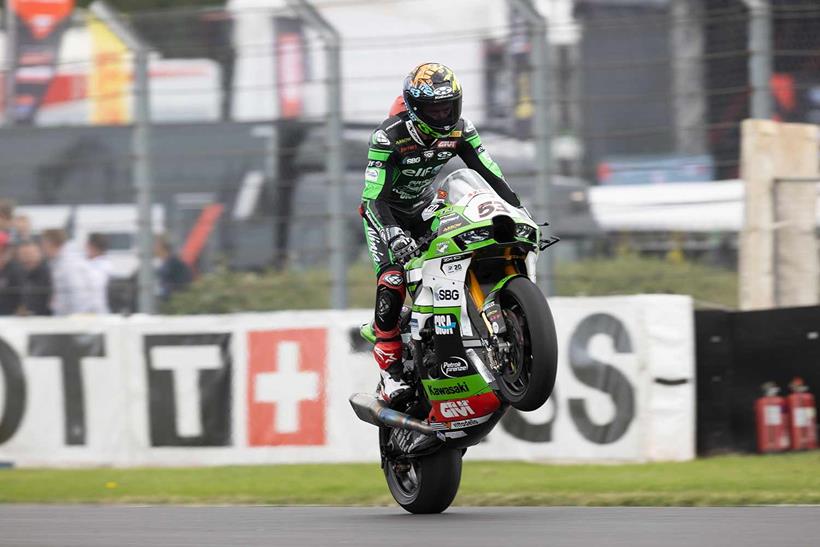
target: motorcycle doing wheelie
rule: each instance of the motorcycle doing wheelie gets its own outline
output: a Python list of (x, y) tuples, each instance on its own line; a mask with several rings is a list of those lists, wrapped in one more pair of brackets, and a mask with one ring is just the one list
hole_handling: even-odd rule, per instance
[[(412, 310), (403, 310), (401, 323), (404, 346), (404, 380), (413, 387), (415, 396), (404, 409), (391, 409), (373, 393), (356, 393), (349, 398), (357, 417), (379, 427), (381, 463), (389, 489), (397, 502), (410, 513), (436, 513), (444, 511), (454, 498), (460, 485), (462, 457), (468, 447), (477, 444), (492, 430), (510, 406), (526, 412), (543, 406), (552, 392), (556, 375), (557, 353), (555, 328), (548, 303), (533, 281), (536, 255), (558, 239), (541, 240), (539, 227), (525, 211), (505, 203), (475, 171), (460, 168), (437, 185), (437, 197), (423, 213), (423, 220), (431, 220), (430, 234), (422, 240), (427, 250), (404, 266), (408, 290), (413, 299)], [(375, 344), (372, 324), (365, 324), (361, 336)]]

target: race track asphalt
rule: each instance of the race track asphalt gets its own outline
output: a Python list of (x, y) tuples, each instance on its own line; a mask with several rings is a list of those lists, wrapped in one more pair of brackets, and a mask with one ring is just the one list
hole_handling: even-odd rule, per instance
[(0, 545), (19, 547), (42, 546), (81, 547), (180, 546), (316, 546), (339, 545), (391, 547), (396, 546), (491, 546), (496, 547), (543, 546), (676, 546), (807, 546), (820, 544), (820, 507), (662, 508), (629, 508), (453, 507), (441, 515), (413, 516), (396, 507), (376, 508), (239, 506), (223, 507), (136, 506), (36, 506), (0, 505)]

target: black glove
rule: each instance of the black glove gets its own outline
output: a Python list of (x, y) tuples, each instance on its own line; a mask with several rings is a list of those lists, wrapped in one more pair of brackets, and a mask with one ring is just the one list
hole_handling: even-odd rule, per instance
[(408, 261), (414, 257), (419, 256), (420, 252), (421, 251), (416, 242), (402, 231), (402, 232), (393, 236), (388, 243), (395, 259), (399, 264), (403, 265)]

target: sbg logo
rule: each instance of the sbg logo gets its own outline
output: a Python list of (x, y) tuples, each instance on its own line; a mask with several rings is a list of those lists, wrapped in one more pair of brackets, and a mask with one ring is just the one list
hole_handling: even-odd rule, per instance
[(437, 296), (438, 300), (449, 301), (453, 301), (458, 300), (460, 296), (460, 292), (456, 289), (439, 289), (437, 292)]
[(436, 315), (434, 318), (435, 334), (440, 335), (449, 335), (453, 334), (456, 324), (454, 317), (450, 315)]

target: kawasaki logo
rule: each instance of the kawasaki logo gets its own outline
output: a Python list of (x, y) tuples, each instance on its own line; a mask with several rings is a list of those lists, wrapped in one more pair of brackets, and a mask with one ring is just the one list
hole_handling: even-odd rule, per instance
[(444, 402), (440, 404), (440, 412), (443, 417), (447, 418), (466, 417), (470, 415), (476, 415), (466, 399), (457, 401)]
[(469, 388), (466, 382), (461, 382), (454, 385), (442, 387), (426, 386), (429, 394), (433, 396), (452, 395), (456, 395), (470, 392)]

